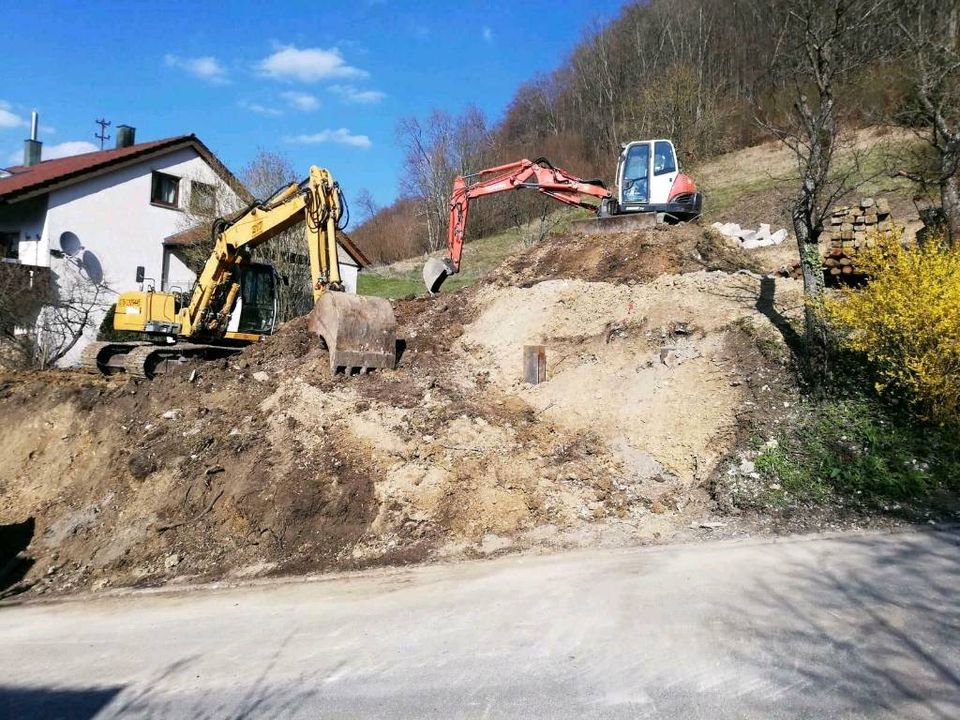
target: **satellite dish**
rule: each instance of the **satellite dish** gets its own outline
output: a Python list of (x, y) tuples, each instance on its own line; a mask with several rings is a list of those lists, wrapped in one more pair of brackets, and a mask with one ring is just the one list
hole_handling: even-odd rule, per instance
[(82, 255), (79, 261), (79, 265), (81, 269), (93, 283), (98, 284), (102, 283), (103, 279), (103, 270), (102, 265), (94, 253), (88, 250), (84, 250)]
[(75, 233), (68, 231), (61, 234), (59, 241), (60, 246), (65, 255), (70, 257), (74, 257), (83, 250), (83, 247), (81, 241)]

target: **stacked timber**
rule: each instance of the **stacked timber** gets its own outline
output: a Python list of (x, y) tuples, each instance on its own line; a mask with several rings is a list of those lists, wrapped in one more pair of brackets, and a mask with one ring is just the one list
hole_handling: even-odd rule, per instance
[[(893, 232), (896, 227), (891, 217), (890, 208), (887, 199), (863, 198), (858, 205), (838, 206), (832, 210), (820, 239), (825, 248), (823, 267), (825, 278), (828, 282), (860, 282), (863, 278), (856, 268), (857, 254), (860, 250), (875, 246), (877, 233)], [(781, 268), (780, 275), (799, 279), (803, 276), (800, 262)]]
[(835, 207), (831, 213), (829, 223), (820, 239), (828, 245), (824, 260), (824, 274), (839, 280), (842, 275), (852, 276), (843, 280), (858, 276), (856, 268), (856, 256), (859, 250), (874, 246), (876, 234), (880, 232), (891, 232), (894, 228), (887, 199), (863, 198), (858, 205)]

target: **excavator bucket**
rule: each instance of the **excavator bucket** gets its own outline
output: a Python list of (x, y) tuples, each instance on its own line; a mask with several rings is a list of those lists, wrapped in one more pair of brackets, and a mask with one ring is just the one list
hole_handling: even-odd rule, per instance
[(431, 294), (437, 293), (444, 282), (449, 276), (456, 273), (457, 269), (450, 258), (432, 258), (425, 263), (423, 268), (422, 275), (426, 288)]
[(343, 292), (328, 291), (321, 296), (310, 315), (308, 322), (309, 329), (323, 339), (329, 351), (331, 371), (335, 373), (342, 369), (348, 376), (355, 369), (361, 372), (376, 368), (394, 368), (396, 364), (396, 319), (389, 301), (375, 297), (363, 297)]

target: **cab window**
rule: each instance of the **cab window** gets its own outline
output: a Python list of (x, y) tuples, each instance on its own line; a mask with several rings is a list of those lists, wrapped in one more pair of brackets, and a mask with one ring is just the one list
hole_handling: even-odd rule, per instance
[(654, 173), (656, 176), (676, 172), (676, 162), (673, 149), (670, 143), (663, 141), (659, 141), (655, 143), (654, 161)]
[(274, 272), (272, 267), (267, 265), (253, 264), (240, 266), (240, 284), (242, 304), (238, 329), (242, 332), (265, 334), (270, 333), (274, 327), (276, 310), (275, 301), (276, 293)]
[(647, 202), (650, 150), (650, 146), (645, 143), (630, 147), (625, 161), (623, 179), (623, 194), (625, 202)]

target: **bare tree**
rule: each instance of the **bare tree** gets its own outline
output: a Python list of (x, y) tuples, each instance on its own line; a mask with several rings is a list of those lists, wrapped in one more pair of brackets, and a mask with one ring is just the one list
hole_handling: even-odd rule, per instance
[(33, 366), (36, 356), (36, 332), (37, 320), (45, 302), (52, 301), (49, 268), (40, 268), (28, 270), (22, 266), (12, 264), (0, 263), (0, 364), (17, 367)]
[(357, 219), (359, 223), (367, 222), (375, 218), (381, 209), (372, 195), (368, 188), (361, 188), (358, 192), (356, 197), (355, 204), (357, 208)]
[(824, 283), (819, 239), (832, 205), (855, 187), (858, 180), (856, 158), (844, 168), (838, 167), (837, 159), (842, 144), (839, 122), (841, 111), (837, 94), (841, 81), (870, 58), (864, 39), (869, 40), (869, 28), (886, 5), (885, 0), (801, 0), (784, 7), (784, 49), (778, 60), (778, 69), (794, 89), (789, 127), (766, 125), (794, 154), (799, 175), (799, 188), (791, 209), (792, 223), (797, 240), (807, 301), (805, 309), (805, 344), (807, 367), (811, 379), (819, 379), (826, 368), (828, 332), (816, 306), (823, 295)]
[[(302, 221), (255, 250), (255, 258), (273, 265), (279, 275), (287, 281), (279, 286), (278, 300), (280, 321), (286, 321), (309, 312), (313, 305), (312, 287), (308, 251), (304, 241), (304, 230)], [(246, 208), (243, 202), (220, 187), (212, 200), (201, 203), (188, 202), (181, 224), (190, 242), (181, 248), (180, 255), (195, 274), (199, 274), (215, 242), (213, 231), (216, 218), (233, 216)], [(265, 200), (278, 190), (300, 179), (287, 156), (260, 149), (250, 163), (241, 170), (240, 178), (251, 195), (258, 200)]]
[(103, 314), (114, 298), (114, 294), (102, 282), (96, 282), (86, 275), (84, 271), (71, 262), (63, 262), (57, 269), (54, 280), (56, 287), (40, 312), (36, 325), (34, 364), (41, 369), (52, 367), (67, 355), (85, 335), (95, 334)]
[(44, 369), (54, 366), (71, 352), (85, 335), (93, 336), (104, 311), (112, 301), (114, 294), (107, 286), (90, 278), (83, 269), (70, 260), (62, 260), (53, 268), (33, 268), (15, 265), (0, 266), (0, 347), (3, 364)]
[(909, 63), (914, 100), (900, 115), (910, 126), (923, 128), (921, 135), (933, 151), (935, 158), (931, 172), (925, 172), (926, 167), (901, 172), (924, 186), (931, 184), (938, 187), (949, 242), (953, 244), (960, 241), (960, 99), (960, 0), (919, 0), (919, 6), (901, 16), (898, 26), (907, 42), (906, 53)]
[[(308, 249), (305, 243), (303, 222), (299, 222), (272, 240), (258, 247), (254, 254), (258, 260), (270, 262), (286, 282), (280, 285), (278, 296), (280, 321), (286, 321), (307, 314), (314, 304)], [(260, 149), (252, 161), (241, 170), (240, 177), (248, 189), (256, 198), (264, 200), (281, 188), (301, 180), (287, 156)]]
[(485, 119), (480, 111), (469, 106), (461, 116), (457, 117), (435, 109), (424, 122), (414, 117), (403, 118), (397, 126), (397, 137), (404, 151), (404, 172), (401, 188), (405, 196), (417, 198), (427, 230), (429, 251), (438, 250), (445, 242), (445, 234), (448, 221), (449, 200), (454, 175), (467, 173), (473, 164), (481, 155), (488, 137)]

